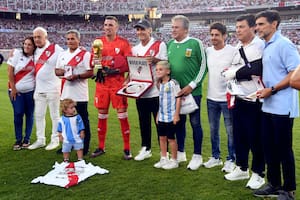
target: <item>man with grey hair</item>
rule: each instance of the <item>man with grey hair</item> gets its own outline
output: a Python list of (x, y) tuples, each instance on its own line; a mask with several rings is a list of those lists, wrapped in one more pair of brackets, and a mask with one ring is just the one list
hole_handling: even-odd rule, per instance
[(47, 31), (41, 27), (36, 27), (33, 32), (34, 41), (37, 48), (34, 55), (35, 70), (36, 84), (34, 96), (35, 106), (36, 133), (38, 140), (27, 148), (31, 150), (43, 147), (46, 145), (45, 129), (46, 123), (45, 119), (47, 107), (47, 104), (49, 107), (50, 115), (52, 122), (52, 130), (51, 139), (50, 143), (46, 146), (45, 150), (52, 150), (59, 146), (59, 141), (57, 131), (57, 124), (60, 116), (59, 114), (60, 94), (61, 82), (55, 74), (55, 67), (58, 55), (63, 49), (59, 45), (55, 44), (49, 42), (47, 38)]
[(58, 55), (55, 72), (57, 76), (60, 76), (64, 81), (62, 88), (61, 100), (68, 98), (70, 98), (76, 102), (76, 109), (78, 113), (81, 117), (83, 121), (85, 128), (85, 132), (83, 154), (86, 155), (89, 149), (90, 135), (91, 137), (90, 130), (88, 111), (88, 102), (89, 98), (88, 79), (93, 76), (92, 60), (90, 52), (87, 51), (79, 47), (80, 41), (80, 33), (76, 30), (69, 30), (66, 34), (66, 42), (68, 49)]
[[(198, 39), (189, 37), (189, 20), (186, 16), (178, 15), (172, 18), (172, 35), (173, 39), (169, 41), (167, 46), (168, 52), (168, 56), (172, 72), (171, 76), (180, 83), (181, 89), (177, 96), (189, 95), (191, 92), (199, 108), (192, 113), (190, 113), (190, 122), (193, 130), (194, 150), (192, 158), (187, 167), (189, 170), (197, 170), (201, 166), (203, 161), (201, 156), (203, 132), (202, 130), (200, 116), (200, 109), (202, 93), (202, 83), (205, 77), (207, 70), (205, 52), (202, 42)], [(180, 115), (180, 121), (179, 121), (176, 135), (178, 146), (178, 162), (186, 161), (186, 156), (184, 146), (186, 131), (185, 123), (186, 121), (186, 115)]]

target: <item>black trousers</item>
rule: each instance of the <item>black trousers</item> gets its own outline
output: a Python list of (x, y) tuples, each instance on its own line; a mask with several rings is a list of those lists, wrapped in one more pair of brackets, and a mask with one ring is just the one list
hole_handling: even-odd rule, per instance
[(236, 164), (241, 167), (241, 169), (245, 171), (248, 167), (249, 153), (251, 149), (252, 155), (252, 163), (251, 170), (256, 173), (263, 177), (264, 175), (265, 165), (263, 149), (262, 144), (261, 123), (261, 119), (262, 113), (261, 108), (262, 104), (259, 102), (251, 102), (236, 98), (235, 105), (232, 112), (233, 116), (233, 135), (235, 148), (236, 158)]
[(89, 149), (91, 135), (90, 128), (89, 118), (88, 109), (88, 102), (77, 102), (76, 108), (77, 112), (81, 117), (83, 121), (85, 128), (84, 146), (83, 153), (85, 156), (88, 153)]
[[(283, 180), (284, 182), (283, 186), (283, 190), (288, 191), (292, 191), (296, 190), (295, 165), (294, 155), (292, 147), (292, 135), (293, 123), (294, 119), (289, 117), (288, 115), (278, 115), (266, 113), (263, 113), (262, 120), (262, 128), (264, 148), (265, 155), (267, 167), (267, 179), (272, 185), (276, 187), (281, 186), (281, 177), (283, 176)], [(281, 168), (282, 170), (282, 176), (281, 175)]]
[[(147, 150), (151, 149), (151, 114), (153, 117), (154, 121), (156, 120), (156, 116), (158, 112), (159, 106), (159, 97), (154, 97), (152, 98), (140, 98), (136, 100), (136, 104), (138, 112), (140, 129), (141, 139), (141, 147), (145, 146)], [(159, 139), (157, 129), (157, 124), (155, 123), (157, 135), (157, 139), (158, 137)]]

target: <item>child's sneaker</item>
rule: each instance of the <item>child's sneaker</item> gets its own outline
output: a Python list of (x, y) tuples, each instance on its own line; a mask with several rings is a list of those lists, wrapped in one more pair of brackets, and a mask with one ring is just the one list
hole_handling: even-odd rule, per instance
[(163, 165), (162, 168), (167, 170), (172, 169), (178, 168), (179, 166), (178, 161), (174, 159), (172, 159), (168, 162), (166, 163), (168, 164)]
[(154, 167), (157, 168), (161, 168), (168, 163), (169, 159), (168, 161), (167, 157), (161, 157), (160, 161), (154, 164)]

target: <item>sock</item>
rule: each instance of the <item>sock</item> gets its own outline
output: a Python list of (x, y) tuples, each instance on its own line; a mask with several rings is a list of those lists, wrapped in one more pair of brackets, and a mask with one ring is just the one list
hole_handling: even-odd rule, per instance
[(118, 113), (118, 120), (119, 118), (122, 133), (124, 145), (124, 150), (130, 150), (130, 129), (128, 119), (128, 113), (126, 112), (122, 112), (124, 113)]
[(100, 113), (98, 115), (98, 136), (99, 148), (103, 150), (104, 150), (105, 146), (105, 142), (107, 130), (107, 122), (108, 114), (104, 114)]

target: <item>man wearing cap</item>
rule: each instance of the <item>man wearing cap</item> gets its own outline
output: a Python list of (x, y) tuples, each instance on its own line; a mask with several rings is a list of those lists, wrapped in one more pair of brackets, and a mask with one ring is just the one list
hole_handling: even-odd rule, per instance
[(127, 97), (116, 95), (116, 92), (122, 87), (125, 80), (124, 73), (128, 71), (128, 67), (126, 57), (132, 55), (131, 50), (131, 46), (127, 40), (117, 35), (117, 33), (119, 26), (118, 19), (113, 16), (106, 16), (104, 23), (104, 36), (97, 38), (102, 40), (103, 44), (102, 57), (101, 63), (104, 68), (101, 70), (102, 78), (97, 77), (96, 82), (95, 100), (94, 104), (98, 111), (98, 148), (92, 153), (91, 157), (96, 157), (105, 153), (105, 142), (107, 130), (107, 121), (110, 102), (112, 102), (112, 107), (116, 109), (121, 128), (124, 145), (123, 149), (124, 151), (124, 159), (129, 160), (133, 157), (130, 152), (130, 129), (128, 121), (127, 106), (128, 108)]
[[(136, 104), (138, 112), (139, 118), (140, 131), (142, 143), (141, 145), (142, 147), (138, 155), (134, 159), (138, 161), (141, 161), (152, 156), (151, 151), (151, 114), (153, 114), (154, 122), (158, 111), (159, 101), (159, 93), (158, 89), (155, 84), (146, 91), (140, 98), (136, 100)], [(154, 83), (156, 81), (155, 71), (155, 67), (157, 62), (163, 60), (167, 60), (167, 48), (165, 43), (161, 41), (155, 39), (151, 36), (152, 30), (151, 23), (145, 19), (141, 19), (134, 27), (136, 30), (137, 37), (139, 38), (140, 42), (139, 44), (133, 47), (132, 52), (134, 56), (141, 56), (146, 58), (148, 62), (151, 67), (153, 79)]]

